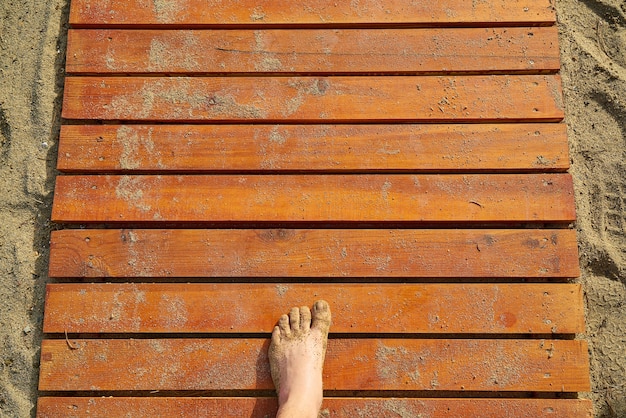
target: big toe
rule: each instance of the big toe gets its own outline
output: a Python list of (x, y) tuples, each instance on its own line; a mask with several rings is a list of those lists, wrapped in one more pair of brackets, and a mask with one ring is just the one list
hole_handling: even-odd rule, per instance
[(319, 300), (314, 303), (313, 308), (311, 313), (312, 319), (311, 328), (319, 330), (325, 334), (327, 334), (330, 326), (331, 320), (331, 315), (330, 308), (327, 302), (323, 300)]

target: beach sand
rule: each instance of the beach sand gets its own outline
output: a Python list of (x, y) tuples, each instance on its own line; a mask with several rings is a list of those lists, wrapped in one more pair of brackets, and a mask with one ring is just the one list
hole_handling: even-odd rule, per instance
[[(0, 192), (0, 393), (0, 417), (27, 417), (33, 414), (36, 401), (39, 357), (50, 231), (55, 227), (49, 222), (55, 173), (57, 141), (59, 132), (65, 46), (69, 5), (63, 0), (31, 1), (3, 0), (0, 4)], [(593, 393), (583, 394), (594, 400), (596, 417), (626, 417), (626, 218), (626, 3), (622, 0), (556, 0), (561, 36), (562, 70), (573, 174), (575, 180), (582, 277), (587, 305), (587, 334), (579, 336), (590, 342)]]

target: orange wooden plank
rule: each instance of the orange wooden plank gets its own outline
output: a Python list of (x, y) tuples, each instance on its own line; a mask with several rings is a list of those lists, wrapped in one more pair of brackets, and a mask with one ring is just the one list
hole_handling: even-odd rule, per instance
[(558, 71), (560, 67), (557, 28), (552, 27), (520, 28), (389, 29), (297, 30), (228, 30), (224, 31), (208, 30), (161, 31), (157, 30), (69, 30), (66, 73), (168, 73), (268, 73), (398, 73), (473, 72)]
[(407, 25), (460, 24), (479, 24), (490, 23), (503, 24), (520, 23), (551, 24), (555, 22), (555, 13), (553, 5), (549, 0), (498, 0), (474, 2), (463, 0), (449, 0), (445, 2), (409, 2), (398, 0), (385, 1), (384, 6), (377, 1), (367, 0), (352, 2), (339, 2), (332, 0), (308, 0), (296, 2), (289, 0), (214, 0), (209, 4), (203, 0), (169, 1), (115, 0), (74, 0), (71, 5), (70, 22), (75, 27), (93, 25), (249, 25), (261, 26), (276, 24), (311, 24), (326, 25), (349, 24), (403, 24)]
[[(589, 390), (589, 368), (586, 342), (577, 340), (445, 340), (369, 339), (330, 339), (323, 373), (325, 390), (434, 390), (572, 392)], [(267, 356), (269, 339), (198, 339), (70, 340), (73, 349), (63, 340), (43, 340), (39, 389), (44, 391), (153, 390), (228, 390), (273, 389)]]
[[(351, 418), (360, 417), (396, 418), (401, 414), (406, 417), (448, 418), (461, 416), (491, 418), (532, 418), (545, 417), (592, 418), (592, 405), (590, 400), (570, 399), (485, 399), (381, 398), (325, 398), (321, 411), (329, 416)], [(277, 401), (273, 398), (162, 398), (66, 397), (40, 397), (38, 404), (38, 418), (76, 418), (83, 417), (102, 418), (183, 416), (188, 417), (241, 418), (239, 417), (264, 418), (277, 415)]]
[(61, 176), (57, 178), (52, 218), (56, 222), (164, 222), (174, 221), (199, 222), (259, 221), (280, 222), (383, 222), (387, 221), (432, 222), (521, 222), (530, 221), (571, 222), (575, 220), (575, 210), (572, 179), (569, 174), (502, 175), (384, 175), (230, 175), (208, 176), (193, 175), (179, 176)]
[(61, 129), (58, 156), (58, 169), (62, 171), (168, 171), (314, 170), (334, 171), (355, 170), (399, 170), (424, 171), (481, 170), (565, 171), (569, 166), (567, 137), (564, 124), (403, 125), (219, 125), (215, 126), (195, 125), (64, 125)]
[(293, 77), (170, 77), (67, 77), (64, 92), (63, 117), (69, 119), (182, 121), (306, 121), (310, 122), (331, 121), (451, 121), (560, 121), (564, 116), (559, 75), (463, 76)]
[(584, 333), (584, 313), (580, 284), (367, 284), (316, 285), (294, 284), (52, 284), (47, 286), (44, 328), (45, 333), (214, 333), (271, 332), (277, 318), (293, 306), (310, 305), (317, 299), (324, 299), (334, 308), (333, 331), (337, 333), (458, 333), (462, 334), (497, 333)]
[(445, 230), (344, 230), (339, 229), (323, 230), (264, 229), (258, 230), (72, 230), (52, 231), (49, 277), (291, 277), (450, 277), (496, 278), (501, 277), (544, 277), (571, 278), (579, 275), (576, 235), (574, 230)]

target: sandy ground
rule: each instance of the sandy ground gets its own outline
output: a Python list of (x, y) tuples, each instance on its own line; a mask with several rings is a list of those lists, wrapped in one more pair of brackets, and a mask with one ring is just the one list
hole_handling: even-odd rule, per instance
[[(1, 0), (0, 5), (0, 190), (2, 194), (0, 201), (0, 417), (27, 417), (34, 414), (48, 254), (49, 233), (53, 227), (49, 222), (54, 176), (56, 145), (59, 131), (65, 40), (68, 5), (66, 0)], [(596, 417), (626, 417), (626, 411), (626, 168), (626, 3), (622, 0), (556, 0), (561, 32), (562, 70), (571, 148), (572, 168), (577, 192), (578, 220), (582, 274), (587, 304), (587, 335), (590, 345), (593, 393), (584, 394), (594, 400)]]

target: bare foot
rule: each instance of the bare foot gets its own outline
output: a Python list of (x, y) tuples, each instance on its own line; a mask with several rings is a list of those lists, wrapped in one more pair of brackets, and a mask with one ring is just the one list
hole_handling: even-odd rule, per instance
[(323, 397), (322, 384), (322, 370), (326, 351), (328, 331), (330, 326), (331, 318), (330, 308), (325, 300), (316, 301), (311, 311), (308, 307), (292, 308), (289, 315), (282, 315), (273, 331), (269, 353), (269, 357), (272, 377), (278, 394), (279, 406), (277, 417), (292, 418), (317, 417), (320, 409)]

